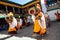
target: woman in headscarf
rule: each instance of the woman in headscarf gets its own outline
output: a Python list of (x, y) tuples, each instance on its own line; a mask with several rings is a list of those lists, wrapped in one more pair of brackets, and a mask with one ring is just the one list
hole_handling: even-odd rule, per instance
[(10, 12), (6, 17), (5, 19), (8, 23), (9, 24), (8, 33), (17, 33), (17, 21), (14, 16), (12, 12)]

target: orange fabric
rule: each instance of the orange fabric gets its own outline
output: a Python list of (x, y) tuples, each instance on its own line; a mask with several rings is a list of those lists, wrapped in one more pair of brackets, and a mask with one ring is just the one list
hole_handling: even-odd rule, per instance
[(46, 32), (46, 28), (41, 28), (40, 35), (44, 35)]
[[(39, 32), (41, 29), (41, 27), (38, 22), (38, 17), (42, 18), (40, 17), (42, 16), (39, 12), (35, 19), (34, 28), (34, 32)], [(37, 18), (37, 19), (36, 20), (36, 18)]]
[(46, 28), (41, 28), (41, 27), (38, 22), (38, 17), (41, 18), (42, 14), (42, 12), (40, 12), (39, 14), (38, 12), (37, 19), (35, 19), (34, 26), (34, 32), (38, 33), (39, 31), (40, 33), (40, 35), (44, 35), (46, 32)]
[(41, 16), (40, 17), (42, 16), (42, 12), (40, 12), (40, 14), (39, 12), (37, 16)]
[(40, 28), (42, 27), (38, 24), (38, 20), (35, 20), (34, 28), (34, 32), (38, 33), (39, 31), (40, 33), (40, 35), (44, 35), (46, 32), (46, 28)]
[(13, 28), (9, 27), (8, 32), (17, 31), (16, 28)]
[(36, 18), (34, 25), (34, 32), (39, 32), (40, 30), (41, 29), (37, 19)]

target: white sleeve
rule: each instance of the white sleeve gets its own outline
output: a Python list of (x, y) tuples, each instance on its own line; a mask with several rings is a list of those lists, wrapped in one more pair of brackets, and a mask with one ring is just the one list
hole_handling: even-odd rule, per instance
[(42, 18), (41, 16), (42, 23), (42, 25), (45, 29), (46, 27), (46, 23), (45, 18), (43, 13), (42, 12)]
[(20, 23), (21, 25), (23, 21), (21, 20), (23, 19), (20, 19)]
[(33, 22), (35, 22), (35, 16), (33, 14), (32, 17)]
[(11, 25), (12, 25), (12, 27), (18, 26), (17, 25), (17, 21), (14, 17), (14, 19)]

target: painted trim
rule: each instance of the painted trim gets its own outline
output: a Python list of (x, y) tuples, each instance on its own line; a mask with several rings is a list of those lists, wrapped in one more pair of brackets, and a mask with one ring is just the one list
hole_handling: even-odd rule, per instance
[(47, 11), (47, 12), (58, 9), (60, 9), (60, 7), (56, 8), (55, 8), (48, 10)]

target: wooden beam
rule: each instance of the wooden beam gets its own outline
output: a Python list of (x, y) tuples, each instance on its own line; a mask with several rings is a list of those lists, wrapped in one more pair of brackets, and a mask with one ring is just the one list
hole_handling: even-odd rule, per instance
[(5, 2), (0, 1), (0, 4), (7, 6), (15, 7), (20, 8), (25, 8), (35, 4), (39, 2), (40, 2), (40, 0), (36, 0), (36, 1), (30, 3), (24, 6), (17, 6), (19, 5), (12, 4)]
[(35, 4), (40, 2), (40, 0), (36, 0), (38, 1), (31, 2), (31, 3), (24, 6), (21, 7), (23, 8), (28, 7)]
[(15, 7), (20, 8), (22, 8), (20, 6), (12, 4), (5, 2), (0, 1), (0, 4), (7, 6)]

